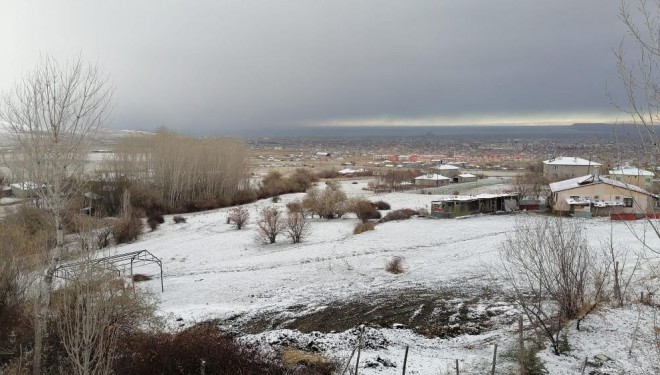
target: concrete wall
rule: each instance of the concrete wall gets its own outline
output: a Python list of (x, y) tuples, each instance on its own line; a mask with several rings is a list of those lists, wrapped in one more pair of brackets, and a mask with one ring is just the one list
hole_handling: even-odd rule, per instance
[(553, 165), (543, 164), (543, 172), (544, 176), (551, 182), (564, 180), (587, 175), (590, 174), (598, 173), (600, 167), (592, 165), (591, 166), (571, 165)]

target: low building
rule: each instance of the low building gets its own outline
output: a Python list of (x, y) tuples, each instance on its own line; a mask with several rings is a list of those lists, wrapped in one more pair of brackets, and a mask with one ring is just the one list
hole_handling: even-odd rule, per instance
[(431, 216), (437, 218), (452, 218), (461, 216), (485, 213), (510, 212), (518, 210), (517, 194), (480, 194), (475, 196), (454, 196), (445, 198), (431, 202)]
[(601, 166), (601, 164), (593, 161), (575, 157), (558, 157), (543, 161), (543, 175), (550, 181), (559, 181), (586, 175), (591, 174), (596, 174)]
[(430, 168), (433, 173), (437, 173), (446, 177), (452, 178), (460, 174), (460, 168), (456, 166), (447, 164), (444, 164), (440, 165), (434, 166)]
[(632, 184), (628, 184), (597, 175), (588, 175), (561, 181), (549, 184), (552, 195), (552, 207), (553, 211), (580, 217), (605, 216), (616, 214), (629, 214), (642, 217), (655, 211), (657, 201), (657, 197), (642, 188)]
[(453, 177), (453, 182), (458, 183), (474, 182), (477, 181), (477, 176), (469, 173), (464, 173)]
[(649, 171), (645, 170), (632, 166), (626, 166), (624, 167), (619, 167), (609, 170), (609, 178), (629, 184), (632, 184), (645, 189), (651, 189), (653, 185), (654, 172)]
[(424, 187), (435, 187), (447, 185), (451, 182), (451, 178), (438, 174), (428, 174), (424, 175), (414, 178), (415, 186)]

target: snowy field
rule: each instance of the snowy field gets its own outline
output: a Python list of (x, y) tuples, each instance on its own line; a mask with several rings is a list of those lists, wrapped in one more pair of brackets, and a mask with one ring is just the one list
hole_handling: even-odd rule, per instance
[[(359, 301), (375, 295), (397, 295), (396, 291), (421, 290), (502, 290), (493, 269), (499, 263), (498, 246), (512, 229), (516, 220), (526, 214), (490, 215), (448, 220), (416, 218), (405, 221), (378, 224), (375, 231), (352, 235), (357, 218), (331, 220), (313, 219), (311, 235), (300, 244), (290, 244), (284, 236), (274, 245), (262, 245), (255, 240), (255, 223), (239, 231), (226, 223), (227, 208), (186, 215), (187, 223), (174, 224), (169, 216), (157, 231), (147, 233), (136, 243), (118, 246), (115, 253), (146, 249), (163, 261), (165, 292), (160, 294), (160, 280), (155, 279), (146, 283), (146, 287), (153, 288), (161, 296), (160, 311), (171, 323), (187, 325), (215, 318), (227, 329), (240, 329), (241, 325), (264, 316), (277, 317), (276, 321), (283, 322), (327, 309), (345, 301)], [(474, 310), (498, 309), (496, 322), (490, 330), (443, 339), (423, 337), (407, 327), (408, 321), (401, 321), (401, 328), (367, 328), (368, 345), (362, 354), (363, 374), (400, 373), (405, 347), (410, 346), (407, 374), (455, 374), (455, 359), (459, 360), (460, 374), (485, 374), (490, 368), (493, 345), (498, 344), (500, 353), (504, 353), (515, 344), (515, 310), (507, 301), (475, 302)], [(610, 309), (586, 318), (583, 331), (569, 330), (568, 337), (572, 350), (568, 355), (557, 358), (547, 349), (541, 354), (551, 375), (578, 373), (586, 357), (602, 354), (610, 358), (601, 369), (606, 373), (654, 374), (660, 357), (653, 349), (653, 310), (647, 307), (640, 308), (635, 305), (624, 309)], [(281, 324), (266, 332), (243, 336), (244, 340), (274, 344), (295, 343), (299, 346), (314, 346), (326, 355), (344, 360), (349, 356), (356, 342), (356, 330), (321, 333), (302, 333), (282, 328), (287, 324)], [(643, 222), (631, 223), (612, 222), (606, 219), (592, 219), (584, 221), (592, 246), (599, 246), (608, 237), (612, 226), (616, 243), (640, 248), (634, 234), (644, 235)], [(396, 193), (374, 195), (362, 189), (368, 181), (349, 182), (342, 185), (349, 196), (363, 195), (372, 200), (383, 200), (391, 204), (392, 208), (427, 208), (439, 196)], [(286, 204), (304, 194), (285, 195), (280, 203), (263, 200), (250, 205), (252, 221), (260, 208), (273, 205), (284, 209)], [(386, 272), (384, 264), (394, 256), (403, 256), (405, 272), (397, 275)], [(158, 276), (157, 266), (138, 267), (135, 272)], [(660, 249), (660, 241), (647, 231), (647, 241), (652, 248)], [(508, 373), (506, 358), (498, 361), (497, 373)], [(655, 289), (656, 280), (651, 280), (644, 286)]]

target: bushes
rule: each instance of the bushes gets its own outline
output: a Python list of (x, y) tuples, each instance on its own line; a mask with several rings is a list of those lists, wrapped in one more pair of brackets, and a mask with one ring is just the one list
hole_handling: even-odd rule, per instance
[(362, 222), (366, 222), (371, 219), (381, 219), (381, 214), (376, 208), (370, 201), (363, 198), (357, 198), (349, 201), (348, 206), (348, 211), (354, 213)]
[(112, 230), (113, 235), (116, 244), (129, 243), (137, 240), (142, 233), (143, 229), (143, 224), (141, 219), (137, 218), (121, 218), (113, 225)]
[(374, 224), (370, 222), (365, 222), (367, 223), (360, 223), (355, 226), (353, 233), (356, 234), (360, 234), (366, 232), (366, 231), (370, 231), (375, 229), (375, 225)]
[(404, 220), (409, 219), (413, 216), (418, 215), (418, 211), (411, 209), (405, 208), (407, 209), (401, 209), (392, 211), (387, 214), (387, 215), (381, 220), (385, 222), (389, 221)]
[(339, 218), (345, 214), (347, 207), (347, 202), (348, 198), (341, 188), (339, 184), (327, 181), (325, 189), (321, 191), (317, 188), (313, 188), (308, 191), (302, 202), (303, 208), (314, 214), (318, 215), (319, 217), (328, 219)]
[(378, 210), (390, 210), (391, 208), (390, 204), (381, 200), (380, 201), (372, 202), (372, 205)]
[(403, 257), (399, 256), (395, 256), (386, 263), (386, 271), (393, 274), (399, 274), (404, 272), (403, 263)]
[(185, 217), (178, 215), (177, 215), (173, 217), (173, 221), (175, 224), (186, 223), (187, 221)]
[(155, 374), (201, 374), (201, 364), (204, 359), (204, 369), (207, 374), (226, 374), (283, 375), (288, 372), (284, 366), (271, 360), (263, 353), (257, 349), (248, 347), (237, 342), (226, 335), (216, 327), (210, 324), (204, 324), (177, 333), (145, 332), (135, 332), (124, 339), (115, 362), (114, 371), (118, 374), (148, 375)]
[(247, 223), (250, 215), (248, 209), (243, 206), (236, 206), (229, 210), (227, 218), (228, 222), (230, 223), (238, 230), (242, 229)]
[(162, 215), (158, 214), (154, 214), (154, 215), (149, 216), (147, 220), (147, 224), (151, 229), (153, 231), (157, 229), (160, 224), (164, 223), (164, 219)]

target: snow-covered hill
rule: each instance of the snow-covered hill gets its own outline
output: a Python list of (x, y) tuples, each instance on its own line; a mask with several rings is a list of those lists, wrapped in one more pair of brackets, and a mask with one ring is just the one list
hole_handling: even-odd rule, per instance
[[(255, 224), (238, 231), (226, 223), (226, 209), (185, 215), (188, 223), (174, 224), (169, 216), (157, 231), (146, 233), (139, 242), (116, 247), (117, 254), (146, 248), (163, 261), (165, 291), (161, 295), (161, 312), (171, 320), (179, 319), (185, 324), (216, 318), (229, 329), (269, 316), (282, 327), (295, 319), (349, 301), (367, 301), (375, 295), (399, 298), (410, 290), (437, 291), (494, 291), (490, 301), (480, 301), (480, 292), (472, 294), (474, 314), (497, 306), (499, 318), (490, 330), (446, 339), (426, 338), (408, 329), (406, 321), (400, 321), (404, 329), (370, 329), (389, 344), (364, 351), (364, 363), (375, 362), (378, 356), (396, 362), (400, 373), (404, 347), (410, 344), (409, 373), (435, 374), (450, 370), (457, 358), (464, 373), (480, 373), (488, 367), (493, 343), (499, 343), (500, 353), (515, 342), (510, 319), (517, 314), (509, 303), (493, 304), (501, 288), (493, 279), (493, 269), (499, 262), (498, 247), (520, 215), (481, 216), (450, 220), (415, 219), (378, 224), (376, 230), (358, 235), (351, 234), (358, 219), (352, 218), (333, 220), (313, 219), (311, 236), (299, 244), (291, 244), (282, 236), (275, 245), (264, 245), (255, 241)], [(548, 352), (542, 355), (551, 374), (577, 373), (585, 358), (601, 353), (613, 359), (605, 365), (620, 372), (641, 374), (654, 372), (653, 364), (660, 361), (649, 354), (652, 337), (652, 309), (644, 308), (638, 311), (630, 307), (591, 316), (583, 324), (584, 332), (569, 331), (569, 342), (573, 349), (570, 355), (556, 358)], [(265, 342), (281, 341), (283, 337), (314, 341), (331, 356), (347, 358), (354, 345), (354, 332), (307, 335), (285, 329), (245, 336), (246, 340)], [(394, 193), (374, 196), (362, 189), (367, 181), (343, 185), (350, 195), (363, 195), (390, 203), (393, 208), (428, 208), (435, 196)], [(601, 219), (585, 220), (590, 242), (595, 246), (609, 236), (610, 225), (614, 226), (616, 242), (636, 247), (637, 242), (628, 224)], [(253, 220), (259, 208), (273, 205), (284, 209), (286, 203), (303, 195), (291, 194), (278, 203), (265, 200), (249, 205)], [(386, 272), (384, 264), (394, 256), (404, 256), (405, 273), (397, 275)], [(377, 363), (362, 374), (394, 373)], [(635, 348), (631, 357), (628, 352), (638, 318)], [(135, 272), (157, 275), (155, 267), (146, 266)], [(650, 247), (660, 248), (660, 240), (648, 234)], [(159, 292), (161, 282), (155, 278), (146, 285)], [(641, 234), (643, 222), (632, 223), (634, 230)]]

